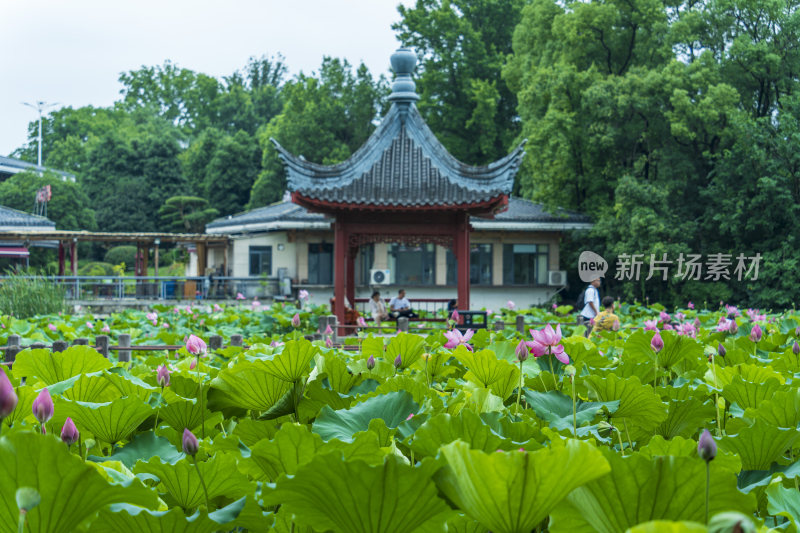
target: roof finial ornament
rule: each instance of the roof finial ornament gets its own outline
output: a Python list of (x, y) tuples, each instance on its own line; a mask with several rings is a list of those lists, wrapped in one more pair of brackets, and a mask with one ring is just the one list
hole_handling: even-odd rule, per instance
[(409, 48), (401, 47), (390, 58), (392, 69), (396, 75), (394, 82), (392, 84), (392, 92), (389, 97), (390, 101), (400, 104), (410, 104), (420, 99), (416, 92), (416, 86), (411, 76), (416, 66), (417, 58), (416, 54)]

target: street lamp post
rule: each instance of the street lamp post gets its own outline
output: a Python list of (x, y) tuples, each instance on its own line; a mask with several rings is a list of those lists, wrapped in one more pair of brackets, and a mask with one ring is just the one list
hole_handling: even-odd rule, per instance
[(38, 101), (34, 104), (23, 102), (23, 104), (38, 111), (38, 134), (37, 138), (38, 146), (38, 155), (37, 164), (40, 168), (42, 165), (42, 115), (44, 110), (59, 104), (57, 103), (47, 103), (43, 101)]

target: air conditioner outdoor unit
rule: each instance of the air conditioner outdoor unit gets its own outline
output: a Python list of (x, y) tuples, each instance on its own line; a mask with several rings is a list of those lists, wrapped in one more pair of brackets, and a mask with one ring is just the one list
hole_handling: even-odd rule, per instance
[(390, 270), (386, 269), (370, 269), (370, 285), (386, 285), (390, 284)]
[(567, 271), (548, 271), (548, 286), (554, 286), (561, 287), (566, 286), (567, 282)]

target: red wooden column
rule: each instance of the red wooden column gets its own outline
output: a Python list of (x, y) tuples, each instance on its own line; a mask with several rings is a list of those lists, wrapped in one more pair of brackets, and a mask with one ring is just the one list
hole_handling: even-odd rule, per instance
[(346, 271), (345, 269), (346, 276), (345, 293), (346, 299), (345, 308), (349, 305), (355, 306), (355, 259), (358, 252), (358, 247), (349, 243), (349, 234), (348, 236), (348, 244), (346, 262)]
[(470, 309), (470, 241), (468, 217), (467, 213), (459, 213), (454, 236), (454, 254), (457, 260), (457, 306), (459, 309), (466, 310)]
[(58, 248), (58, 276), (65, 276), (65, 255), (66, 257), (65, 249), (63, 241), (59, 241)]
[(334, 289), (335, 307), (333, 311), (337, 318), (339, 324), (344, 324), (345, 320), (345, 305), (344, 305), (346, 290), (346, 258), (348, 255), (348, 240), (347, 229), (339, 214), (334, 225)]
[(71, 259), (71, 270), (73, 276), (77, 276), (78, 267), (77, 250), (77, 239), (72, 239), (74, 240), (70, 243)]

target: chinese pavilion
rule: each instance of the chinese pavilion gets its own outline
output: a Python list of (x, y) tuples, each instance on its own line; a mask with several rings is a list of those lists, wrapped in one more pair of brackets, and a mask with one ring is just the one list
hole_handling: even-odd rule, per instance
[(366, 143), (347, 160), (335, 165), (318, 165), (290, 153), (272, 139), (287, 170), (288, 186), (293, 202), (315, 212), (324, 213), (334, 219), (334, 280), (335, 314), (341, 324), (345, 323), (345, 300), (352, 306), (355, 300), (355, 259), (360, 245), (378, 242), (398, 242), (410, 245), (433, 243), (451, 248), (457, 260), (457, 303), (459, 309), (470, 309), (470, 216), (490, 218), (506, 209), (514, 178), (522, 159), (524, 142), (505, 157), (487, 166), (477, 167), (467, 165), (454, 158), (432, 133), (414, 104), (419, 98), (411, 75), (416, 65), (416, 55), (410, 49), (400, 48), (390, 58), (395, 77), (390, 97), (391, 108)]

